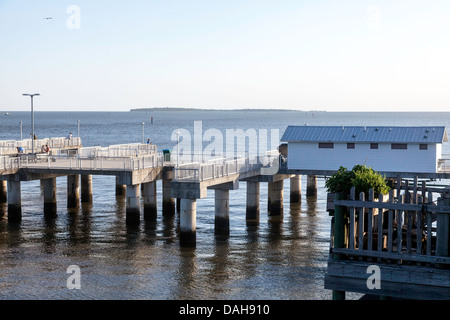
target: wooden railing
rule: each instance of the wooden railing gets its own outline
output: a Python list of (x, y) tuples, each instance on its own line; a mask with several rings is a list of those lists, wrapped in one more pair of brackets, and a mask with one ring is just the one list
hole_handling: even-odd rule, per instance
[(400, 194), (400, 188), (390, 191), (388, 195), (375, 197), (373, 190), (369, 191), (367, 201), (364, 193), (360, 193), (357, 198), (354, 186), (351, 190), (349, 197), (337, 194), (334, 201), (335, 209), (332, 230), (331, 259), (341, 260), (352, 259), (401, 264), (407, 263), (424, 264), (447, 268), (450, 267), (449, 248), (450, 197), (441, 197), (433, 202), (433, 192), (427, 190), (424, 183), (421, 188), (422, 193), (417, 192), (418, 188), (407, 190)]

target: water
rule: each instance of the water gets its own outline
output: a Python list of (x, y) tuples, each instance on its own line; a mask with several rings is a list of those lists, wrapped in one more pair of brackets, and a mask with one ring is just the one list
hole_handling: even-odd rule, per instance
[[(330, 218), (325, 210), (326, 195), (322, 178), (318, 182), (319, 192), (316, 200), (306, 200), (303, 194), (301, 206), (289, 206), (289, 181), (285, 182), (284, 213), (282, 221), (269, 221), (267, 215), (267, 184), (261, 183), (260, 222), (258, 226), (246, 226), (245, 217), (246, 185), (241, 181), (239, 190), (230, 191), (230, 235), (227, 239), (214, 236), (214, 192), (208, 190), (208, 198), (197, 200), (197, 248), (180, 248), (178, 238), (178, 216), (163, 219), (160, 211), (156, 222), (130, 226), (125, 223), (125, 202), (115, 197), (115, 177), (93, 176), (93, 205), (81, 207), (78, 213), (68, 212), (66, 208), (66, 177), (57, 178), (57, 195), (58, 217), (53, 220), (44, 220), (39, 181), (22, 182), (22, 223), (9, 224), (5, 214), (0, 221), (0, 299), (226, 299), (325, 300), (331, 298), (331, 291), (323, 289), (329, 245)], [(350, 113), (292, 112), (196, 111), (185, 112), (35, 112), (35, 131), (38, 138), (66, 136), (70, 132), (77, 136), (77, 120), (80, 120), (80, 131), (84, 146), (106, 145), (142, 141), (142, 122), (145, 122), (145, 138), (151, 138), (160, 150), (175, 146), (170, 134), (180, 128), (193, 131), (194, 121), (202, 120), (204, 129), (280, 129), (280, 136), (288, 125), (437, 125), (449, 126), (450, 113)], [(0, 139), (20, 139), (19, 121), (23, 121), (23, 136), (27, 136), (30, 130), (30, 112), (12, 112), (8, 116), (0, 114)], [(78, 265), (81, 269), (81, 290), (69, 290), (66, 285), (68, 276), (67, 267), (71, 265)], [(161, 185), (158, 181), (158, 209), (161, 210)], [(347, 298), (358, 299), (360, 295), (348, 294)], [(302, 191), (306, 190), (305, 177), (302, 181)], [(443, 153), (450, 153), (445, 143)], [(151, 115), (155, 124), (150, 124)]]

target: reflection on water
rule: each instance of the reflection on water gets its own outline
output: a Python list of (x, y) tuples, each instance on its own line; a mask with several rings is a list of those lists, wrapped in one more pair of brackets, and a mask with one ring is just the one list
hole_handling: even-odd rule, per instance
[[(22, 223), (8, 223), (6, 214), (0, 221), (0, 262), (2, 270), (0, 277), (0, 299), (76, 299), (80, 298), (105, 299), (329, 299), (331, 293), (322, 288), (329, 243), (329, 218), (325, 209), (325, 196), (303, 198), (300, 204), (284, 203), (284, 214), (279, 217), (269, 217), (263, 203), (267, 190), (261, 187), (260, 223), (247, 225), (245, 218), (245, 183), (238, 192), (230, 193), (230, 236), (214, 235), (214, 214), (210, 209), (213, 204), (211, 197), (199, 200), (197, 215), (197, 246), (193, 248), (180, 247), (178, 241), (179, 215), (168, 216), (160, 214), (153, 220), (142, 220), (136, 224), (125, 223), (125, 198), (115, 196), (113, 191), (104, 191), (107, 195), (95, 198), (92, 204), (81, 204), (79, 208), (67, 210), (64, 196), (58, 197), (58, 216), (52, 219), (44, 217), (38, 200), (25, 205)], [(82, 289), (77, 291), (66, 289), (67, 267), (72, 264), (79, 265), (82, 275)]]

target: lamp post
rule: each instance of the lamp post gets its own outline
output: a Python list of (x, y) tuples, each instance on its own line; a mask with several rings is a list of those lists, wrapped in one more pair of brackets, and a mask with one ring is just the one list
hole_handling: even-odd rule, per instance
[(32, 142), (32, 154), (34, 154), (34, 135), (35, 137), (34, 130), (34, 118), (33, 101), (33, 97), (36, 96), (40, 96), (40, 94), (39, 93), (29, 94), (24, 93), (23, 96), (30, 96), (31, 100), (31, 118), (32, 134), (32, 138), (31, 136)]
[(19, 122), (20, 126), (20, 139), (22, 142), (23, 137), (22, 133), (23, 129), (22, 131), (23, 127), (23, 121), (21, 121)]
[(177, 135), (177, 163), (176, 167), (178, 168), (179, 164), (179, 137), (180, 133), (178, 130), (174, 133)]
[(145, 124), (146, 123), (142, 122), (142, 144), (146, 143), (145, 142), (145, 138), (144, 129)]
[(79, 139), (80, 136), (80, 120), (77, 120), (77, 133)]

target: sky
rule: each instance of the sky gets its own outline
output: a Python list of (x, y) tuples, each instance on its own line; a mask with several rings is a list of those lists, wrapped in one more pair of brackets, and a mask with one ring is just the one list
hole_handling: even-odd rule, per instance
[(279, 108), (305, 110), (346, 111), (450, 111), (450, 0), (371, 0), (136, 0), (118, 1), (88, 0), (84, 1), (46, 0), (0, 0), (0, 111), (29, 111), (30, 101), (22, 93), (41, 93), (34, 99), (35, 111), (127, 111), (133, 108), (156, 107), (179, 107), (221, 109), (248, 108)]

